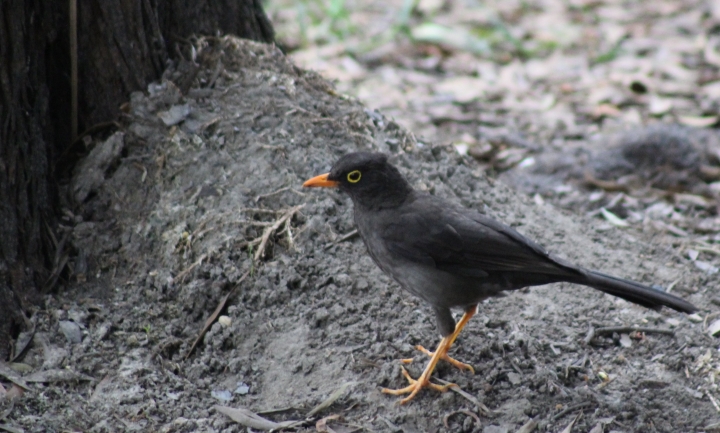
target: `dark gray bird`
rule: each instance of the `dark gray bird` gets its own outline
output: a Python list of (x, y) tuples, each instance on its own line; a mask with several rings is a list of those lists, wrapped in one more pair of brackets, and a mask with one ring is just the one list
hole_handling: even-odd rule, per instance
[[(329, 172), (305, 181), (303, 187), (338, 187), (350, 196), (354, 205), (354, 218), (359, 232), (374, 262), (405, 289), (429, 303), (435, 312), (438, 327), (443, 337), (435, 352), (430, 352), (420, 346), (417, 348), (431, 356), (430, 362), (419, 379), (413, 380), (404, 368), (403, 373), (410, 382), (408, 387), (396, 390), (382, 389), (387, 393), (398, 395), (410, 393), (401, 403), (409, 402), (423, 386), (445, 391), (449, 387), (432, 384), (429, 379), (438, 361), (444, 359), (461, 369), (472, 371), (472, 367), (448, 357), (447, 352), (469, 319), (476, 313), (478, 304), (489, 297), (501, 295), (505, 291), (557, 282), (568, 282), (587, 286), (658, 311), (663, 305), (683, 313), (694, 313), (698, 309), (683, 299), (638, 283), (582, 268), (551, 255), (540, 246), (508, 226), (479, 213), (426, 193), (414, 190), (395, 167), (388, 162), (386, 155), (379, 153), (350, 153), (338, 160)], [(456, 326), (450, 308), (463, 308), (465, 313)]]

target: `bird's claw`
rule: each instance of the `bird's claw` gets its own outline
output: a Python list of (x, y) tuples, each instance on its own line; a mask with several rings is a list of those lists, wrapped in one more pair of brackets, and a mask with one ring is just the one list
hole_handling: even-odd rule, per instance
[(430, 376), (423, 373), (418, 380), (412, 378), (407, 370), (403, 367), (401, 367), (403, 376), (407, 379), (410, 384), (406, 387), (399, 389), (393, 389), (383, 388), (380, 392), (393, 395), (399, 395), (410, 394), (405, 399), (400, 400), (400, 404), (405, 404), (414, 398), (421, 389), (426, 387), (441, 392), (445, 392), (451, 388), (458, 386), (452, 383), (444, 385), (440, 385), (430, 382), (429, 377)]

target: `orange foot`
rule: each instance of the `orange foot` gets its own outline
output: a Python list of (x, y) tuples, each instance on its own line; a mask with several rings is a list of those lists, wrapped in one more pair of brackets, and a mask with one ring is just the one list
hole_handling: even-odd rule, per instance
[(444, 385), (435, 384), (430, 382), (429, 377), (432, 371), (428, 369), (425, 370), (418, 380), (413, 379), (404, 367), (401, 367), (403, 376), (407, 379), (410, 385), (404, 388), (398, 389), (391, 389), (383, 388), (382, 392), (387, 394), (396, 395), (411, 394), (400, 401), (400, 404), (405, 404), (413, 399), (421, 389), (426, 387), (434, 389), (441, 392), (446, 392), (448, 389), (457, 385), (452, 383)]
[[(446, 360), (458, 368), (474, 372), (473, 368), (469, 365), (458, 361), (450, 357), (447, 353), (461, 331), (469, 320), (476, 312), (476, 306), (467, 310), (457, 325), (454, 332), (441, 340), (435, 352), (431, 352), (420, 345), (416, 348), (430, 356), (430, 360), (428, 364), (420, 377), (416, 380), (411, 377), (405, 368), (402, 368), (402, 372), (405, 378), (410, 382), (409, 386), (399, 389), (391, 389), (383, 388), (381, 392), (389, 394), (396, 395), (411, 394), (399, 402), (405, 404), (412, 400), (422, 388), (427, 387), (443, 392), (457, 385), (453, 384), (441, 385), (434, 384), (430, 382), (430, 377), (440, 359)], [(406, 359), (402, 361), (406, 363), (413, 361), (412, 359)]]

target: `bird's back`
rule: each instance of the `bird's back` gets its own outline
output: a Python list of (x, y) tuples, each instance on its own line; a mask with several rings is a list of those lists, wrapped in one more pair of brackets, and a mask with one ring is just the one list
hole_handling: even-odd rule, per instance
[(436, 306), (448, 308), (472, 305), (504, 291), (566, 279), (574, 271), (558, 265), (542, 248), (528, 240), (514, 230), (473, 210), (462, 208), (443, 199), (421, 192), (415, 192), (399, 207), (373, 211), (370, 218), (361, 206), (356, 206), (355, 213), (357, 226), (372, 258), (380, 268), (395, 279), (406, 289)]

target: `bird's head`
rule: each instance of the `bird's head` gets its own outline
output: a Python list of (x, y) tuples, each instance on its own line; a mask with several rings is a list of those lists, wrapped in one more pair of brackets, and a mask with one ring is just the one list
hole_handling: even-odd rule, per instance
[(348, 154), (339, 159), (333, 166), (330, 172), (311, 178), (304, 183), (303, 187), (336, 187), (349, 194), (355, 204), (370, 208), (386, 208), (400, 205), (408, 196), (412, 192), (412, 188), (395, 167), (389, 163), (387, 155), (380, 153), (357, 152)]

